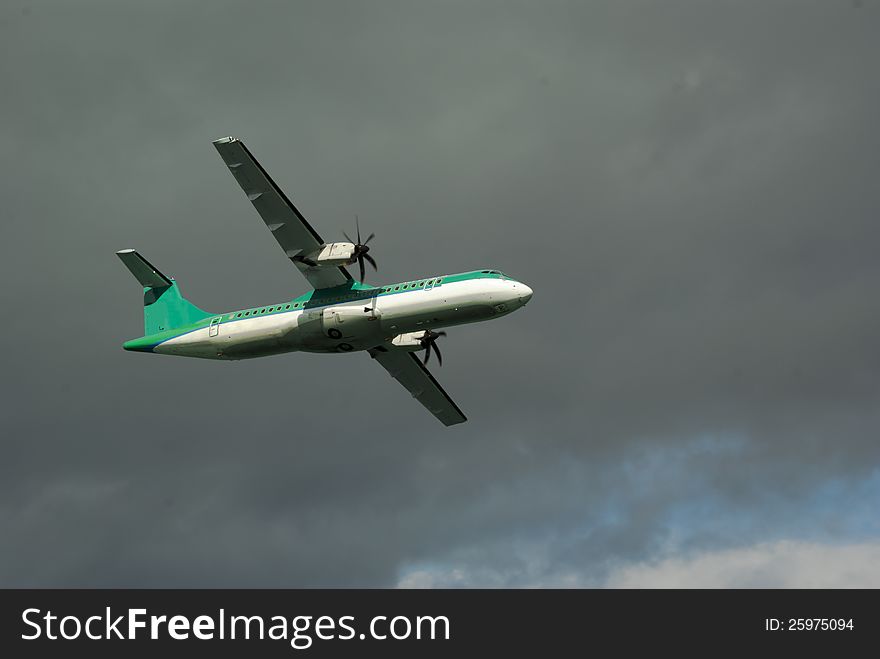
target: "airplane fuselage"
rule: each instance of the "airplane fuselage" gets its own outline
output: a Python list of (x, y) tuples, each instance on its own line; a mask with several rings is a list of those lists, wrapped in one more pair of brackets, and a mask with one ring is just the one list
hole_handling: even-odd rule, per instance
[[(323, 353), (341, 353), (367, 350), (406, 334), (476, 322), (504, 316), (526, 304), (533, 294), (530, 288), (496, 270), (484, 270), (421, 279), (380, 287), (371, 287), (352, 281), (349, 285), (313, 291), (288, 302), (217, 314), (191, 325), (143, 337), (123, 344), (127, 350), (222, 360), (238, 360), (296, 351)], [(411, 345), (400, 349), (419, 349)]]
[[(365, 265), (378, 269), (370, 243), (376, 234), (362, 237), (359, 220), (355, 215), (355, 239), (342, 232), (347, 241), (326, 242), (272, 179), (241, 140), (230, 136), (212, 142), (228, 169), (293, 266), (311, 286), (311, 291), (287, 302), (215, 314), (209, 313), (182, 296), (177, 282), (159, 270), (133, 248), (118, 250), (117, 256), (143, 288), (144, 336), (123, 343), (125, 350), (219, 360), (241, 360), (289, 352), (340, 353), (364, 351), (445, 427), (467, 422), (466, 415), (425, 366), (433, 354), (439, 366), (443, 358), (437, 340), (446, 333), (437, 329), (501, 317), (525, 305), (532, 297), (532, 289), (497, 270), (483, 270), (423, 278), (379, 287), (364, 285)], [(357, 266), (357, 281), (347, 268)]]

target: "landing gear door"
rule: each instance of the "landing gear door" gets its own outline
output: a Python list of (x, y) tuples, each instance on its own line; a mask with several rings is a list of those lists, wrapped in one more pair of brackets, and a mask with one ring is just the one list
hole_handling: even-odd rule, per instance
[(339, 339), (342, 337), (343, 333), (340, 327), (342, 320), (336, 309), (330, 308), (325, 308), (322, 312), (322, 325), (324, 334), (333, 339)]
[(325, 331), (337, 326), (338, 318), (333, 308), (326, 308), (322, 310), (322, 324)]

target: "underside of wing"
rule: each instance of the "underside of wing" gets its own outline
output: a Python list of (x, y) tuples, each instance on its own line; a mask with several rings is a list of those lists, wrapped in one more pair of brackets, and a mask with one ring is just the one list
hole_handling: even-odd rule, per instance
[(313, 253), (324, 245), (324, 241), (277, 185), (241, 141), (233, 137), (226, 137), (213, 142), (223, 160), (289, 259), (303, 274), (315, 289), (334, 287), (348, 283), (352, 278), (343, 266), (315, 267), (296, 259), (302, 255)]
[(391, 349), (380, 346), (369, 350), (370, 355), (378, 362), (426, 408), (445, 425), (449, 426), (465, 422), (467, 418), (418, 358), (415, 353)]

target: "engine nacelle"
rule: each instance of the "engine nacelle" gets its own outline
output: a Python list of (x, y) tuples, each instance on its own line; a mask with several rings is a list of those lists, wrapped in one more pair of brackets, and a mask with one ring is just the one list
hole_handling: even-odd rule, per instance
[(411, 332), (397, 335), (392, 340), (390, 346), (395, 349), (410, 352), (414, 352), (425, 348), (421, 343), (421, 339), (425, 336), (426, 332), (424, 331)]
[(301, 262), (313, 267), (325, 267), (344, 266), (353, 262), (355, 258), (355, 244), (348, 242), (337, 242), (327, 244), (312, 252), (295, 256), (294, 260)]

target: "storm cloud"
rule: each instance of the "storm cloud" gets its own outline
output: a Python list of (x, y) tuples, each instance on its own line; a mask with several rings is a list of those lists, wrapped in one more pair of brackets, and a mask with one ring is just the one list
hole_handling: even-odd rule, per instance
[[(756, 549), (831, 562), (841, 542), (876, 552), (880, 421), (880, 262), (879, 5), (876, 1), (642, 2), (29, 2), (10, 0), (0, 10), (0, 134), (2, 138), (3, 455), (0, 465), (0, 584), (8, 586), (168, 586), (635, 585), (660, 581), (656, 569), (698, 573), (708, 583), (809, 585), (799, 578), (748, 575), (736, 558)], [(241, 138), (326, 240), (350, 233), (357, 213), (379, 263), (376, 284), (492, 266), (512, 274), (536, 291), (528, 307), (497, 322), (451, 329), (436, 376), (471, 420), (445, 429), (367, 356), (288, 355), (231, 364), (124, 353), (120, 343), (141, 333), (140, 290), (113, 252), (131, 246), (179, 281), (184, 295), (211, 312), (279, 302), (307, 290), (209, 143), (227, 134)], [(736, 579), (712, 577), (707, 566), (730, 564)], [(865, 585), (878, 586), (876, 569), (864, 571)]]

